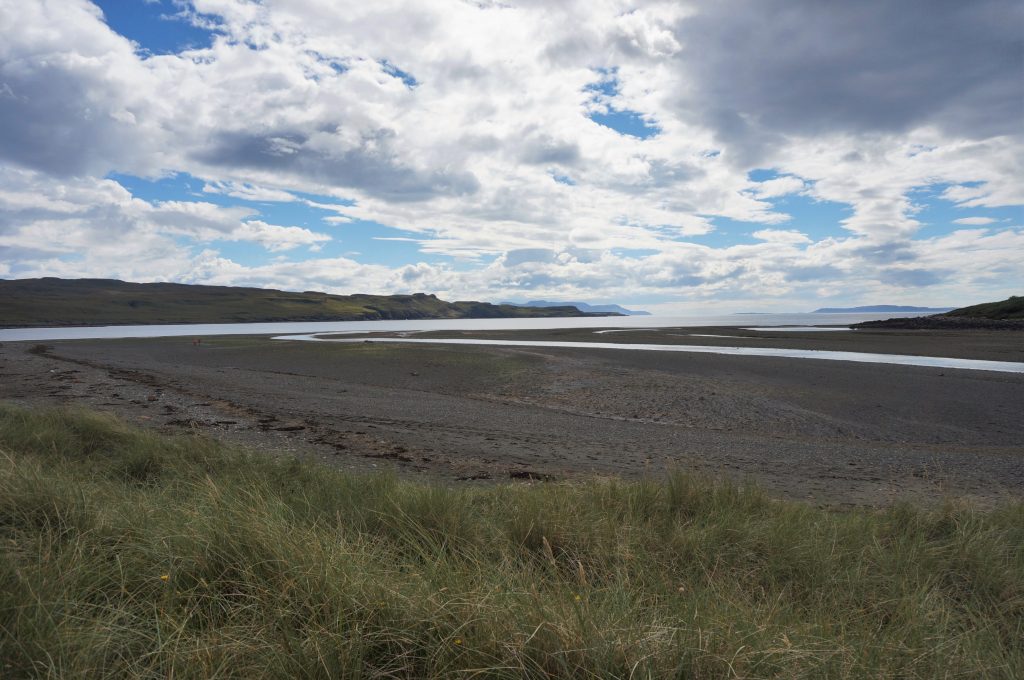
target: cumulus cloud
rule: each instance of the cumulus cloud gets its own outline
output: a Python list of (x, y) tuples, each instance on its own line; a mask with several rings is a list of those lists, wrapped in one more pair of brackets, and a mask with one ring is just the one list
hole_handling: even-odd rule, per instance
[(810, 243), (811, 239), (807, 235), (794, 230), (780, 230), (766, 229), (753, 232), (751, 235), (760, 240), (768, 242), (793, 244)]
[(954, 223), (962, 225), (968, 225), (973, 226), (986, 225), (994, 223), (998, 220), (986, 217), (967, 217), (965, 218), (961, 218), (954, 220)]
[(255, 243), (272, 252), (291, 250), (301, 246), (316, 248), (329, 241), (330, 236), (299, 227), (273, 225), (255, 219), (252, 208), (226, 207), (199, 201), (149, 202), (135, 198), (115, 180), (84, 178), (56, 182), (40, 172), (0, 167), (0, 259), (13, 265), (9, 270), (20, 276), (43, 275), (53, 267), (53, 275), (118, 276), (135, 280), (168, 280), (180, 274), (191, 258), (190, 248), (182, 245), (181, 239), (198, 246), (215, 241), (245, 241)]
[(149, 167), (159, 149), (148, 142), (155, 122), (151, 77), (134, 53), (131, 42), (106, 28), (99, 9), (86, 1), (76, 0), (69, 2), (0, 2), (0, 26), (4, 26), (0, 46), (0, 159), (61, 176), (92, 172), (102, 174), (117, 165)]
[(802, 0), (725, 0), (700, 4), (700, 11), (677, 22), (674, 31), (685, 48), (677, 55), (687, 76), (694, 80), (693, 97), (684, 97), (676, 105), (695, 111), (725, 139), (769, 133), (811, 135), (841, 132), (900, 133), (931, 124), (954, 136), (977, 139), (1020, 133), (1020, 106), (1021, 27), (1024, 23), (1024, 7), (1012, 0), (983, 0), (967, 3), (950, 0), (913, 0), (896, 3), (880, 0), (836, 4)]
[(204, 193), (225, 195), (250, 201), (267, 202), (291, 202), (295, 200), (295, 196), (291, 193), (286, 191), (253, 185), (249, 183), (226, 181), (211, 181), (204, 184), (203, 189)]
[[(463, 3), (429, 2), (322, 3), (311, 0), (195, 0), (181, 3), (184, 18), (217, 25), (210, 47), (154, 56), (108, 28), (99, 9), (85, 0), (0, 0), (0, 242), (4, 275), (72, 272), (337, 290), (356, 284), (382, 292), (419, 288), (463, 297), (596, 296), (693, 300), (898, 294), (899, 290), (1004, 292), (1022, 281), (1009, 262), (1022, 256), (1019, 225), (998, 229), (991, 217), (962, 217), (949, 222), (991, 230), (958, 230), (939, 237), (922, 232), (920, 189), (931, 187), (960, 210), (1024, 204), (1020, 5), (1010, 0), (831, 3), (735, 0), (687, 3), (648, 1)], [(327, 224), (374, 222), (413, 233), (424, 261), (389, 267), (309, 254), (331, 242), (330, 230), (278, 224), (260, 205), (292, 202), (328, 210)], [(111, 172), (154, 178), (184, 172), (202, 180), (202, 195), (143, 201), (109, 178)], [(837, 203), (849, 209), (841, 222), (827, 225), (797, 221), (784, 209), (795, 200)], [(217, 243), (247, 241), (290, 259), (257, 265), (232, 262)], [(641, 119), (659, 131), (644, 140), (590, 120), (599, 109)], [(749, 224), (755, 243), (702, 240), (721, 218)], [(758, 168), (776, 171), (764, 181), (750, 179)]]
[(317, 250), (321, 244), (332, 240), (330, 236), (314, 232), (300, 227), (271, 225), (258, 220), (251, 220), (242, 223), (229, 233), (229, 240), (256, 242), (271, 251), (281, 251), (290, 250), (300, 246), (310, 246)]
[(759, 182), (751, 189), (751, 193), (759, 199), (764, 199), (775, 198), (802, 191), (805, 186), (804, 180), (791, 176), (785, 176)]

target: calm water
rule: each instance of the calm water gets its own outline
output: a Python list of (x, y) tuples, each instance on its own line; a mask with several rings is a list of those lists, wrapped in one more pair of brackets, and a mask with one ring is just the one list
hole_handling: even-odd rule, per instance
[(750, 314), (687, 316), (578, 317), (570, 318), (489, 319), (319, 322), (151, 325), (9, 329), (0, 329), (0, 341), (28, 341), (192, 336), (239, 335), (271, 335), (310, 333), (384, 331), (424, 331), (499, 330), (573, 328), (648, 328), (722, 326), (742, 328), (755, 323), (762, 327), (832, 325), (844, 326), (862, 321), (890, 318), (892, 314), (804, 314)]
[(744, 327), (743, 330), (756, 331), (783, 332), (819, 332), (842, 331), (852, 330), (848, 327), (831, 327), (809, 326), (770, 326), (768, 327)]
[[(709, 353), (730, 355), (824, 360), (943, 368), (950, 369), (991, 371), (1013, 373), (1024, 373), (1024, 363), (905, 355), (894, 355), (856, 352), (775, 348), (726, 347), (708, 346), (556, 341), (529, 341), (477, 339), (421, 339), (388, 337), (369, 342), (500, 346), (602, 349), (696, 353)], [(313, 334), (289, 336), (278, 336), (275, 340), (297, 340), (323, 342), (364, 343), (365, 339), (318, 338)]]
[[(869, 320), (889, 318), (891, 314), (805, 314), (750, 314), (694, 316), (660, 316), (437, 320), (200, 324), (4, 329), (0, 329), (0, 341), (29, 341), (166, 337), (204, 337), (222, 335), (274, 335), (288, 338), (338, 342), (343, 341), (311, 337), (315, 334), (342, 333), (489, 330), (517, 330), (571, 328), (608, 328), (622, 331), (665, 328), (686, 328), (714, 326), (753, 329), (751, 322), (758, 323), (756, 330), (789, 331), (825, 330), (816, 326), (843, 326)], [(509, 346), (581, 347), (629, 350), (686, 352), (833, 360), (1024, 373), (1024, 363), (812, 350), (640, 344), (468, 340), (388, 339), (393, 342), (502, 345)]]

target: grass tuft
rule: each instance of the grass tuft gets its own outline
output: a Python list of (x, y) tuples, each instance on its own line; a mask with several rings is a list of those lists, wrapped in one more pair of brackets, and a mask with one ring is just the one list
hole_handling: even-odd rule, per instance
[(878, 511), (831, 512), (770, 499), (755, 488), (675, 474), (660, 482), (603, 481), (455, 489), (383, 476), (360, 476), (239, 452), (202, 438), (158, 436), (97, 413), (0, 407), (0, 670), (1, 677), (177, 678), (702, 677), (859, 678), (1024, 677), (1024, 505), (1016, 503), (985, 512), (958, 502), (927, 511), (904, 505)]

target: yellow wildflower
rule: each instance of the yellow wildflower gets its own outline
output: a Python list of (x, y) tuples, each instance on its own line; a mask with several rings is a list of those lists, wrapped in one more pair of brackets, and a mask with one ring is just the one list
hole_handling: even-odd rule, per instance
[(159, 577), (161, 581), (168, 582), (170, 578), (169, 574), (163, 574)]

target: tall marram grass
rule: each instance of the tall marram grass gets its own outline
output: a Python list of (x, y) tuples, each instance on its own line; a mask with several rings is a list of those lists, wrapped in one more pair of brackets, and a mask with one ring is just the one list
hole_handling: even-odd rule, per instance
[(30, 411), (4, 406), (0, 412), (0, 672), (2, 678), (380, 678), (484, 677), (665, 678), (783, 677), (838, 678), (1024, 677), (1024, 507), (1020, 503), (985, 512), (958, 504), (926, 511), (907, 506), (840, 513), (770, 500), (755, 489), (673, 475), (660, 482), (593, 481), (584, 483), (452, 489), (380, 476), (363, 477), (228, 450), (206, 439), (165, 438), (86, 411)]

